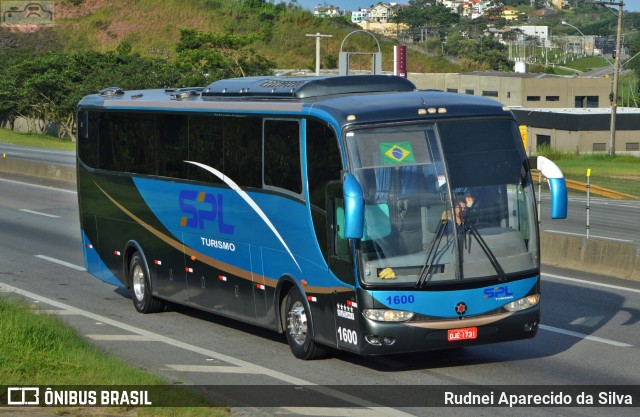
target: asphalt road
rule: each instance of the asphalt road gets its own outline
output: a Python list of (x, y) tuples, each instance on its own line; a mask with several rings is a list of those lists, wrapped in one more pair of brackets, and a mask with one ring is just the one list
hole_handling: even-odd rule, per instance
[[(590, 238), (602, 239), (640, 245), (640, 201), (616, 200), (601, 198), (591, 198), (589, 204), (589, 234)], [(541, 230), (554, 233), (561, 233), (586, 237), (587, 215), (587, 203), (586, 198), (569, 198), (567, 219), (551, 220), (549, 216), (548, 199), (543, 197), (541, 215)]]
[(76, 154), (74, 150), (68, 151), (34, 147), (17, 146), (3, 143), (0, 143), (0, 154), (4, 155), (8, 158), (28, 160), (65, 166), (75, 166), (76, 162)]
[[(419, 398), (411, 397), (412, 407), (388, 406), (383, 395), (378, 397), (380, 407), (347, 409), (330, 405), (346, 402), (355, 406), (367, 405), (352, 387), (372, 385), (389, 387), (397, 394), (403, 384), (410, 393), (416, 386), (429, 392), (439, 386), (468, 386), (483, 393), (495, 386), (543, 385), (545, 390), (557, 392), (579, 385), (596, 385), (595, 389), (607, 392), (630, 387), (637, 392), (640, 385), (640, 283), (544, 267), (543, 282), (543, 324), (535, 339), (461, 349), (384, 357), (360, 357), (337, 351), (328, 359), (308, 362), (297, 360), (291, 354), (284, 338), (269, 331), (187, 308), (175, 307), (163, 313), (142, 316), (134, 311), (128, 292), (104, 283), (84, 272), (75, 191), (41, 183), (35, 185), (4, 176), (0, 180), (0, 291), (20, 294), (39, 309), (55, 312), (93, 343), (133, 364), (163, 376), (171, 383), (198, 385), (220, 384), (241, 386), (246, 407), (233, 409), (241, 415), (313, 415), (358, 416), (383, 415), (508, 416), (565, 415), (570, 416), (637, 415), (637, 408), (558, 407), (554, 408), (418, 408)], [(303, 386), (315, 395), (328, 398), (325, 408), (292, 407), (268, 408), (257, 407), (251, 400), (251, 396), (272, 385)], [(350, 385), (351, 389), (337, 389), (332, 385)]]

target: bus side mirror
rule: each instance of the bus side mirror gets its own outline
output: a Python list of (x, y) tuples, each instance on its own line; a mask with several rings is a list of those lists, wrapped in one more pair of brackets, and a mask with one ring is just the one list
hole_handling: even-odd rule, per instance
[(346, 173), (343, 178), (343, 186), (345, 226), (344, 237), (350, 239), (360, 239), (363, 237), (364, 221), (364, 201), (362, 189), (356, 178), (350, 173)]
[(551, 204), (551, 219), (565, 219), (567, 216), (567, 209), (568, 201), (566, 182), (562, 172), (556, 164), (544, 156), (529, 157), (530, 169), (538, 169), (548, 180), (550, 190)]

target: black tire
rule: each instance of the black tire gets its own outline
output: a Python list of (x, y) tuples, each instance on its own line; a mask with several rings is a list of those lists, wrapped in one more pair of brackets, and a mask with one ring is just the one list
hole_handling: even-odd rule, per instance
[(326, 349), (315, 342), (312, 321), (310, 320), (311, 316), (308, 307), (298, 289), (294, 287), (290, 291), (285, 302), (285, 331), (288, 343), (294, 356), (300, 359), (307, 360), (311, 360), (320, 358), (326, 355)]
[(137, 251), (131, 258), (129, 269), (129, 281), (131, 285), (132, 299), (135, 309), (139, 312), (145, 314), (158, 312), (164, 308), (164, 302), (152, 296), (150, 280), (147, 267), (143, 259)]

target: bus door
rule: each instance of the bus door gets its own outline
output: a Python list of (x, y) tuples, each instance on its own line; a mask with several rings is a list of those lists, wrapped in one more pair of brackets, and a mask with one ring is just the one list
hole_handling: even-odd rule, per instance
[[(220, 240), (199, 235), (185, 234), (185, 241), (188, 247), (199, 248), (204, 253), (198, 255), (185, 250), (185, 271), (188, 285), (189, 303), (202, 308), (242, 320), (254, 321), (256, 316), (254, 302), (252, 274), (248, 262), (252, 256), (250, 245), (238, 242), (224, 242)], [(197, 259), (200, 255), (204, 259)]]
[[(343, 188), (341, 181), (333, 181), (327, 185), (327, 206), (328, 254), (328, 261), (330, 272), (339, 280), (351, 286), (355, 286), (355, 279), (353, 251), (353, 243), (344, 236), (345, 226), (345, 218)], [(334, 292), (335, 308), (335, 323), (334, 334), (336, 338), (336, 343), (339, 348), (353, 351), (357, 351), (359, 345), (363, 342), (359, 328), (359, 313), (357, 300), (355, 296), (355, 291)]]

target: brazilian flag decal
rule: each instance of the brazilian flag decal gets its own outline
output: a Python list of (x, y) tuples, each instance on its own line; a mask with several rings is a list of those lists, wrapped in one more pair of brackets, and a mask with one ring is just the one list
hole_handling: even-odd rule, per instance
[(385, 143), (379, 143), (380, 154), (382, 155), (382, 164), (387, 165), (403, 164), (416, 162), (415, 160), (410, 142), (403, 142)]

